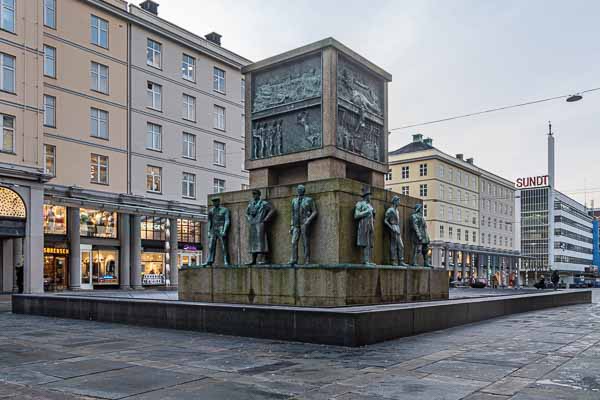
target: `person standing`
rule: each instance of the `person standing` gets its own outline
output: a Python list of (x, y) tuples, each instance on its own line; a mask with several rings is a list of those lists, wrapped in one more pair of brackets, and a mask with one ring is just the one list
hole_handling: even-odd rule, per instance
[(252, 191), (253, 197), (248, 206), (246, 212), (247, 220), (249, 224), (249, 246), (252, 257), (252, 261), (246, 265), (252, 265), (256, 264), (258, 256), (263, 256), (258, 264), (267, 264), (266, 257), (269, 251), (266, 225), (275, 213), (274, 209), (268, 201), (261, 199), (261, 194), (260, 190), (256, 189)]
[(551, 276), (551, 281), (553, 284), (554, 290), (557, 290), (558, 288), (558, 282), (560, 281), (560, 277), (558, 271), (559, 270), (554, 269)]
[(312, 222), (316, 217), (318, 213), (315, 201), (311, 197), (305, 196), (305, 185), (298, 185), (297, 190), (297, 196), (292, 200), (291, 223), (290, 234), (292, 235), (291, 242), (292, 252), (289, 264), (294, 265), (298, 263), (298, 250), (300, 237), (302, 239), (304, 254), (304, 264), (310, 264), (310, 226)]

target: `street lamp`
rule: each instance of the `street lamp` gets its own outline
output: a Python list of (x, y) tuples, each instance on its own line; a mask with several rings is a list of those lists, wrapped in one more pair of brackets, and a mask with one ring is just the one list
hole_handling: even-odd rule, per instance
[(570, 96), (565, 100), (568, 102), (574, 102), (578, 101), (582, 99), (582, 96), (579, 94), (577, 93)]

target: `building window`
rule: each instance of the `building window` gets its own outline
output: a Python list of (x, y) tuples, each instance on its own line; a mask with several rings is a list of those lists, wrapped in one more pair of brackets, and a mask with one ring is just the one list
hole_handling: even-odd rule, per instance
[(196, 157), (196, 136), (193, 134), (188, 133), (184, 132), (183, 135), (183, 157), (193, 159), (197, 158)]
[(0, 28), (7, 31), (15, 33), (15, 0), (1, 0), (0, 15)]
[(158, 151), (162, 151), (162, 127), (159, 125), (151, 123), (147, 123), (147, 133), (146, 148), (151, 150)]
[(43, 207), (43, 221), (44, 233), (47, 234), (66, 235), (67, 231), (67, 208), (64, 206), (59, 206), (44, 204)]
[(182, 54), (182, 78), (183, 78), (190, 81), (195, 81), (195, 72), (196, 62), (195, 58), (186, 54)]
[(56, 176), (56, 147), (52, 145), (44, 144), (44, 156), (45, 160), (44, 169), (44, 173), (52, 176)]
[(183, 174), (182, 185), (182, 196), (188, 198), (194, 198), (196, 197), (195, 188), (195, 184), (196, 176), (193, 174), (184, 172)]
[(223, 93), (225, 93), (225, 71), (220, 69), (214, 66), (213, 71), (213, 89), (218, 92)]
[(495, 234), (493, 237), (493, 244), (496, 245), (497, 245), (497, 237)]
[(457, 230), (457, 239), (458, 241), (462, 240), (461, 230), (459, 227)]
[(402, 186), (401, 189), (401, 194), (404, 195), (408, 196), (409, 194), (409, 186)]
[(420, 164), (419, 169), (419, 175), (422, 176), (427, 176), (428, 172), (428, 167), (426, 163), (424, 164)]
[(492, 241), (491, 243), (491, 234), (488, 233), (487, 241), (488, 245), (491, 245)]
[(217, 129), (225, 131), (225, 108), (220, 106), (214, 105), (214, 128)]
[(148, 165), (146, 168), (146, 175), (147, 179), (146, 186), (146, 190), (149, 192), (158, 193), (162, 193), (162, 168)]
[(453, 189), (452, 187), (448, 187), (448, 199), (446, 200), (451, 201), (453, 200)]
[(483, 233), (481, 233), (481, 244), (484, 244), (485, 242), (485, 234)]
[(473, 231), (472, 234), (472, 239), (473, 243), (476, 243), (477, 235), (475, 231)]
[(53, 46), (44, 45), (44, 75), (49, 77), (56, 78), (56, 48), (52, 47)]
[(225, 191), (225, 180), (215, 178), (213, 182), (213, 193), (221, 193)]
[(106, 111), (91, 107), (90, 110), (90, 120), (91, 136), (104, 139), (109, 139), (108, 122), (108, 112)]
[(91, 88), (96, 91), (107, 94), (108, 92), (108, 85), (109, 75), (108, 66), (94, 62), (91, 62)]
[(469, 240), (469, 231), (467, 230), (465, 230), (465, 241), (468, 242)]
[(439, 185), (439, 194), (440, 200), (444, 200), (445, 194), (445, 185), (441, 183)]
[(453, 169), (449, 167), (448, 172), (448, 178), (450, 182), (452, 182), (453, 176)]
[(156, 110), (161, 111), (162, 109), (162, 86), (158, 84), (151, 82), (147, 82), (147, 89), (148, 107)]
[(442, 225), (440, 225), (439, 229), (439, 233), (440, 239), (443, 239), (444, 237), (444, 226)]
[(109, 171), (108, 156), (104, 156), (96, 154), (91, 154), (90, 171), (90, 179), (91, 183), (102, 184), (108, 184), (109, 175)]
[(91, 17), (91, 43), (99, 46), (104, 48), (108, 48), (108, 21), (93, 15)]
[(241, 103), (244, 103), (245, 101), (245, 79), (241, 79)]
[(448, 229), (448, 233), (449, 239), (453, 239), (453, 227), (449, 227)]
[(1, 90), (13, 93), (15, 92), (15, 57), (4, 53), (0, 53), (0, 88)]
[(444, 167), (443, 165), (439, 165), (438, 170), (438, 176), (441, 178), (445, 177), (444, 176)]
[(56, 0), (44, 0), (44, 25), (51, 28), (56, 29)]
[(48, 95), (44, 95), (44, 126), (51, 127), (56, 127), (56, 97)]
[(487, 223), (488, 227), (491, 227), (491, 217), (488, 217), (488, 225)]
[(194, 121), (195, 121), (195, 115), (196, 101), (195, 97), (185, 94), (183, 94), (183, 118), (187, 120)]
[(439, 216), (440, 220), (444, 220), (445, 212), (445, 206), (442, 204), (440, 204), (439, 207)]
[(494, 229), (497, 229), (497, 219), (494, 219), (493, 221), (493, 225)]
[(141, 239), (144, 240), (162, 241), (166, 240), (166, 227), (167, 219), (163, 217), (159, 217), (141, 216), (140, 225), (141, 235)]
[(201, 236), (202, 224), (200, 221), (196, 221), (187, 219), (178, 219), (177, 222), (178, 241), (182, 243), (201, 243)]
[(401, 175), (402, 179), (409, 179), (409, 166), (403, 166), (401, 169)]
[(0, 114), (0, 151), (10, 153), (14, 153), (15, 149), (15, 117), (11, 116), (5, 115)]
[(384, 176), (385, 181), (391, 181), (392, 179), (392, 169), (388, 169), (388, 171)]
[(213, 155), (214, 157), (213, 161), (215, 165), (224, 166), (225, 166), (226, 147), (224, 143), (219, 142), (215, 141), (214, 144), (214, 151)]
[(448, 220), (449, 222), (453, 221), (454, 215), (453, 216), (454, 212), (454, 211), (453, 207), (448, 207)]
[(161, 44), (151, 39), (147, 39), (147, 65), (157, 68), (161, 69)]
[(429, 205), (425, 204), (423, 206), (423, 217), (427, 217), (428, 215), (428, 206)]
[(426, 184), (420, 184), (419, 192), (421, 197), (427, 197), (428, 193), (428, 185)]
[(462, 211), (461, 208), (457, 208), (457, 216), (456, 220), (458, 223), (462, 223), (462, 213), (461, 215)]
[[(113, 238), (117, 238), (117, 212), (112, 212), (92, 209), (80, 208), (80, 235), (86, 237)], [(96, 255), (94, 263), (100, 262), (98, 257)], [(95, 270), (98, 266), (93, 266)]]

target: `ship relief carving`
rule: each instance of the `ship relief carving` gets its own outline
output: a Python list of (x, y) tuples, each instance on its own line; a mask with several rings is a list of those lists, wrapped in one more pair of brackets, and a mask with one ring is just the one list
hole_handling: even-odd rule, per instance
[(384, 81), (380, 79), (340, 55), (338, 59), (337, 78), (338, 115), (337, 124), (337, 147), (369, 159), (380, 162), (384, 160), (384, 147), (385, 139), (383, 135), (384, 125)]
[(259, 119), (252, 122), (252, 146), (251, 155), (253, 160), (268, 158), (318, 148), (322, 146), (322, 129), (321, 110), (320, 105), (295, 112), (291, 112), (272, 117)]
[(321, 69), (321, 59), (320, 55), (313, 55), (305, 59), (284, 65), (271, 70), (259, 73), (253, 79), (252, 112), (255, 113), (295, 103), (314, 98), (319, 98), (321, 95), (322, 79)]

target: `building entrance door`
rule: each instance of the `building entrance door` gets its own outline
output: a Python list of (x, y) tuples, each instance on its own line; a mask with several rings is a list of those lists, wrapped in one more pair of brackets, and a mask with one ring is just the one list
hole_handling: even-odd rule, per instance
[(89, 290), (93, 289), (92, 282), (92, 245), (81, 245), (80, 255), (81, 263), (81, 282), (80, 287), (85, 290)]

